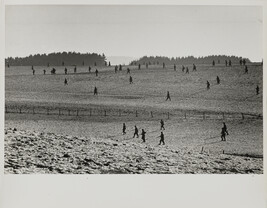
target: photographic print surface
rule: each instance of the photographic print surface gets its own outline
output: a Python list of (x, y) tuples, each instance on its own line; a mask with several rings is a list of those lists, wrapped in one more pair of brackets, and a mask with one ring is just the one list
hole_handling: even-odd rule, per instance
[(262, 26), (262, 8), (257, 6), (98, 6), (6, 6), (5, 29), (5, 111), (4, 170), (7, 174), (160, 174), (263, 174), (263, 123), (262, 100), (263, 83)]

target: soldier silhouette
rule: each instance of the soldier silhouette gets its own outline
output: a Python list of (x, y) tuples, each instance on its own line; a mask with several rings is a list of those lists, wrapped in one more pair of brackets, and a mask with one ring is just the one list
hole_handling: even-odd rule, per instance
[(183, 64), (182, 67), (182, 72), (184, 72), (185, 68)]
[(161, 126), (160, 130), (165, 130), (164, 124), (164, 120), (163, 122), (162, 118), (160, 122)]
[(225, 132), (224, 128), (222, 128), (221, 135), (221, 141), (226, 141)]
[(91, 68), (90, 65), (88, 69), (89, 73), (91, 72)]
[(220, 84), (220, 78), (217, 76), (216, 78), (217, 84)]
[(131, 69), (127, 68), (127, 74), (130, 74), (130, 70)]
[(139, 71), (141, 68), (141, 64), (139, 62), (138, 67)]
[(95, 72), (96, 76), (98, 76), (98, 72), (97, 68)]
[(133, 138), (135, 138), (136, 135), (138, 139), (139, 138), (138, 131), (138, 129), (136, 125), (135, 126), (134, 134)]
[(145, 135), (146, 133), (143, 128), (141, 134), (141, 139), (142, 139), (144, 143), (145, 141)]
[(245, 73), (243, 74), (248, 74), (248, 68), (249, 67), (245, 66)]
[(256, 95), (259, 95), (259, 86), (257, 84), (256, 91)]
[(45, 76), (46, 73), (46, 70), (44, 68), (43, 72)]
[(197, 65), (193, 64), (193, 71), (196, 71), (196, 66)]
[(67, 68), (65, 66), (65, 74), (67, 74)]
[(126, 133), (126, 124), (124, 122), (123, 125), (122, 134), (125, 135)]
[(186, 74), (189, 74), (189, 69), (190, 68), (186, 67)]
[(64, 85), (68, 85), (68, 82), (66, 78), (65, 77), (64, 84)]
[(229, 66), (232, 66), (232, 63), (230, 59), (229, 62)]
[(226, 59), (225, 62), (226, 68), (228, 65), (228, 63)]
[(210, 84), (208, 80), (207, 82), (207, 90), (211, 89), (210, 88)]
[(94, 95), (98, 95), (97, 87), (95, 87), (94, 90)]
[(160, 146), (162, 142), (163, 145), (165, 145), (164, 136), (163, 132), (162, 131), (160, 137), (159, 135), (160, 139), (159, 144)]
[(229, 135), (226, 124), (224, 123), (226, 122), (223, 122), (223, 126), (224, 132), (228, 135)]
[(215, 61), (213, 59), (212, 66), (215, 66)]
[(174, 71), (176, 71), (176, 64), (174, 64)]
[(130, 84), (133, 84), (133, 78), (130, 76), (129, 80)]
[(166, 101), (169, 100), (171, 101), (171, 99), (169, 91), (167, 91), (167, 94)]
[(77, 71), (76, 65), (74, 68), (74, 73), (78, 72)]

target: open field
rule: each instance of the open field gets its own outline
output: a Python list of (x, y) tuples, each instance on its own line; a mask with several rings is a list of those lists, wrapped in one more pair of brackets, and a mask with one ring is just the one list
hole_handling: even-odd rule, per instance
[[(116, 110), (120, 109), (133, 112), (131, 116), (115, 116), (108, 114), (110, 116), (70, 116), (6, 113), (5, 129), (14, 128), (32, 131), (98, 139), (117, 142), (141, 143), (141, 139), (132, 139), (134, 125), (138, 125), (140, 133), (142, 128), (147, 132), (147, 145), (156, 147), (159, 141), (160, 129), (159, 119), (163, 118), (165, 122), (165, 140), (167, 148), (184, 149), (199, 153), (203, 147), (205, 152), (211, 155), (219, 155), (223, 153), (254, 157), (260, 157), (262, 164), (263, 146), (263, 126), (262, 119), (255, 118), (242, 120), (241, 117), (212, 118), (203, 120), (202, 117), (189, 119), (184, 117), (172, 116), (167, 120), (166, 111), (173, 115), (177, 115), (181, 112), (188, 112), (193, 111), (198, 112), (236, 114), (262, 114), (262, 66), (254, 65), (248, 65), (249, 74), (244, 74), (244, 66), (226, 67), (222, 65), (217, 66), (197, 65), (197, 71), (192, 73), (192, 66), (189, 65), (190, 73), (186, 74), (182, 72), (179, 65), (175, 72), (172, 65), (163, 70), (161, 66), (150, 66), (146, 70), (144, 65), (140, 71), (136, 66), (129, 66), (134, 83), (129, 85), (129, 75), (125, 73), (128, 66), (124, 66), (122, 71), (114, 72), (114, 67), (96, 67), (99, 71), (98, 77), (94, 76), (95, 67), (92, 67), (92, 72), (88, 74), (88, 67), (77, 66), (77, 74), (73, 73), (73, 66), (67, 67), (70, 74), (64, 75), (64, 67), (54, 67), (58, 70), (56, 75), (51, 75), (47, 67), (35, 67), (36, 73), (32, 75), (31, 67), (14, 67), (6, 68), (5, 81), (5, 96), (6, 106), (40, 107), (45, 108), (58, 106), (57, 107), (75, 110), (80, 109)], [(223, 120), (228, 126), (229, 135), (226, 142), (221, 142), (220, 135)], [(127, 127), (127, 135), (121, 135), (123, 121)], [(170, 91), (172, 101), (166, 101), (166, 91)], [(94, 85), (98, 88), (98, 96), (93, 95)], [(211, 89), (207, 91), (206, 86), (207, 79), (211, 84)], [(256, 85), (260, 85), (260, 95), (256, 95)], [(221, 84), (216, 85), (216, 76), (220, 76)], [(148, 115), (150, 111), (158, 113), (153, 118)], [(68, 85), (64, 86), (64, 78), (68, 78)], [(136, 110), (140, 111), (137, 118), (134, 113)], [(47, 75), (43, 75), (43, 69), (47, 70)], [(148, 116), (144, 116), (147, 112)]]

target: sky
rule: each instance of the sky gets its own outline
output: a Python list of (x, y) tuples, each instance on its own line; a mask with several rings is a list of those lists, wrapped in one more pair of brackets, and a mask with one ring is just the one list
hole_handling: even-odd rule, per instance
[(234, 55), (248, 58), (253, 61), (261, 61), (263, 56), (263, 37), (262, 8), (258, 6), (153, 6), (125, 6), (89, 6), (70, 6), (6, 6), (5, 33), (5, 57), (24, 57), (31, 54), (70, 51), (74, 51), (82, 53), (103, 53), (107, 56), (122, 56), (136, 58), (144, 56), (162, 56), (175, 57), (192, 55), (195, 56), (220, 55)]

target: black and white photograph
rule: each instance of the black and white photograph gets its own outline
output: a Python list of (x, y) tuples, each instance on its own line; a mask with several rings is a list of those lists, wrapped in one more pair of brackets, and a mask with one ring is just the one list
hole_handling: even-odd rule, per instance
[(221, 5), (110, 5), (5, 5), (5, 47), (4, 150), (4, 174), (132, 174), (163, 174), (263, 174), (263, 6)]

